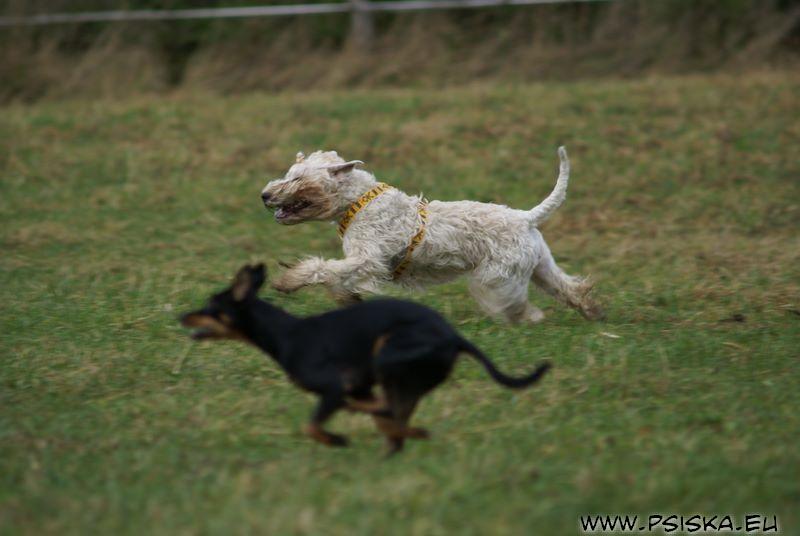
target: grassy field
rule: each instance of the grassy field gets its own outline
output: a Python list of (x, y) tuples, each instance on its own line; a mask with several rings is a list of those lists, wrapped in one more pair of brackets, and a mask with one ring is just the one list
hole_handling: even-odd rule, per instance
[[(74, 533), (461, 534), (568, 534), (578, 532), (578, 515), (591, 513), (776, 514), (787, 534), (800, 534), (800, 234), (800, 76), (776, 73), (748, 76), (472, 88), (434, 92), (409, 90), (220, 98), (192, 94), (111, 102), (66, 102), (0, 109), (0, 304), (0, 534)], [(278, 262), (311, 253), (340, 256), (337, 233), (324, 223), (281, 228), (262, 207), (258, 193), (267, 179), (281, 175), (299, 149), (334, 148), (346, 157), (362, 159), (383, 180), (434, 199), (477, 199), (530, 208), (552, 189), (556, 174), (556, 145), (567, 144), (574, 165), (568, 201), (542, 230), (561, 264), (570, 272), (593, 275), (609, 314), (605, 323), (590, 323), (543, 296), (531, 295), (549, 317), (538, 327), (501, 325), (480, 315), (461, 281), (412, 297), (441, 311), (508, 372), (522, 373), (542, 357), (554, 360), (554, 371), (534, 389), (515, 393), (497, 387), (473, 361), (463, 360), (451, 381), (424, 402), (416, 420), (434, 432), (431, 442), (413, 442), (400, 457), (382, 460), (383, 443), (366, 417), (341, 414), (330, 428), (351, 435), (353, 448), (337, 451), (316, 445), (299, 433), (314, 400), (291, 386), (271, 361), (241, 344), (193, 344), (176, 322), (177, 313), (197, 306), (244, 262), (264, 260), (275, 274)], [(268, 290), (261, 294), (299, 315), (323, 311), (334, 305), (320, 288), (287, 297)]]

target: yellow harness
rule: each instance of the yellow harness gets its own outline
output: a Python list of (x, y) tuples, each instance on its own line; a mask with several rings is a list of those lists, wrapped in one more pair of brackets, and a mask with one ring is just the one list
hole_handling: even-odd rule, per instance
[[(428, 202), (424, 199), (419, 202), (417, 210), (420, 220), (420, 225), (406, 249), (404, 257), (393, 271), (393, 279), (397, 279), (406, 270), (412, 259), (413, 252), (422, 241), (425, 235), (428, 216)], [(338, 234), (342, 239), (357, 213), (368, 205), (372, 201), (383, 193), (394, 188), (384, 183), (379, 183), (374, 187), (368, 191), (350, 206), (340, 221), (338, 228)]]
[(338, 231), (340, 238), (343, 238), (346, 231), (357, 213), (365, 207), (373, 200), (386, 191), (393, 188), (385, 183), (378, 183), (377, 185), (362, 195), (359, 199), (352, 203), (344, 215), (339, 222)]

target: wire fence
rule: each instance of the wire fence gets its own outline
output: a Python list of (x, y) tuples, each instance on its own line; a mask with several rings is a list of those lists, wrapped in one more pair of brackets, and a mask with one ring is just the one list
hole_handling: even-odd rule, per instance
[(264, 17), (310, 15), (336, 13), (353, 13), (400, 12), (457, 9), (472, 9), (492, 7), (599, 2), (607, 2), (612, 0), (410, 0), (379, 2), (372, 2), (365, 0), (348, 0), (343, 2), (331, 3), (283, 5), (268, 5), (247, 7), (205, 8), (170, 10), (134, 10), (100, 11), (69, 13), (50, 13), (22, 16), (10, 16), (0, 17), (0, 27), (97, 22), (111, 22), (210, 19)]

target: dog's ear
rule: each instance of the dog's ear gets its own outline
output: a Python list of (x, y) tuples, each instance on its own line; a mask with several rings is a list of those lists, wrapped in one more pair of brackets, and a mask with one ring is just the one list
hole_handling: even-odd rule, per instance
[(354, 160), (341, 164), (337, 164), (325, 167), (331, 175), (337, 175), (335, 174), (350, 172), (355, 166), (364, 164), (364, 162), (359, 160)]
[(263, 262), (253, 266), (247, 265), (240, 269), (235, 277), (231, 287), (232, 297), (237, 301), (244, 301), (253, 298), (264, 283), (266, 276), (266, 269)]
[(267, 276), (267, 271), (266, 267), (264, 263), (259, 263), (251, 266), (251, 272), (254, 277), (254, 283), (256, 287), (256, 290), (260, 289), (264, 282)]

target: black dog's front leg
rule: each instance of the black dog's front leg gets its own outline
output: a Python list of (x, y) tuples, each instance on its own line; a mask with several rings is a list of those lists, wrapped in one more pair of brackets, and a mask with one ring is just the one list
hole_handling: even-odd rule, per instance
[(328, 446), (338, 446), (342, 447), (348, 444), (346, 437), (341, 435), (328, 432), (323, 429), (323, 425), (333, 414), (344, 406), (345, 402), (341, 397), (323, 396), (320, 400), (313, 414), (310, 422), (306, 430), (307, 434), (313, 439)]

